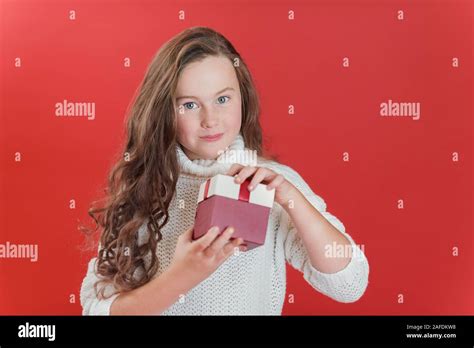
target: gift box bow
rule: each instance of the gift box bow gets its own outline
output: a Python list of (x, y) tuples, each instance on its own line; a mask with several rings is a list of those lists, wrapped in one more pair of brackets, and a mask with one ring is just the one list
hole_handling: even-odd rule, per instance
[(201, 184), (198, 197), (198, 203), (206, 199), (216, 195), (260, 205), (271, 208), (273, 205), (275, 189), (268, 190), (266, 185), (258, 183), (252, 191), (247, 190), (250, 182), (250, 178), (239, 184), (235, 183), (233, 175), (231, 176), (220, 174), (217, 175), (208, 179)]

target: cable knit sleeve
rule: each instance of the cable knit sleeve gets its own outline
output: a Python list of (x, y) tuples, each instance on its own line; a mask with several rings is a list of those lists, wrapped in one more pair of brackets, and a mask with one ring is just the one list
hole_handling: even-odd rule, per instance
[(282, 227), (281, 231), (285, 234), (283, 238), (285, 257), (288, 262), (296, 269), (303, 273), (305, 280), (314, 288), (320, 292), (339, 302), (347, 303), (356, 301), (362, 296), (366, 289), (368, 284), (369, 267), (367, 259), (363, 252), (355, 243), (352, 237), (345, 231), (345, 227), (339, 219), (326, 210), (326, 204), (324, 200), (313, 192), (309, 186), (296, 171), (287, 166), (280, 164), (272, 169), (281, 174), (298, 189), (305, 197), (323, 216), (327, 220), (343, 234), (350, 242), (352, 246), (352, 258), (348, 265), (343, 269), (335, 273), (325, 273), (318, 270), (312, 266), (308, 255), (302, 240), (299, 236), (287, 212), (283, 208), (280, 224)]
[(94, 288), (94, 283), (100, 279), (96, 273), (96, 267), (97, 257), (94, 257), (89, 261), (86, 275), (83, 280), (80, 292), (80, 299), (83, 310), (82, 315), (110, 315), (110, 308), (113, 302), (119, 294), (111, 284), (108, 284), (104, 292), (107, 296), (114, 293), (110, 298), (104, 299), (99, 299)]

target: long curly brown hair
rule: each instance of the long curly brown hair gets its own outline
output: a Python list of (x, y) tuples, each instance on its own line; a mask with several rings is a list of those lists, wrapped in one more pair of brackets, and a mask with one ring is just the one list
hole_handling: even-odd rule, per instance
[[(113, 284), (118, 291), (128, 291), (141, 286), (149, 281), (157, 271), (159, 261), (155, 253), (157, 244), (162, 238), (161, 230), (167, 224), (169, 217), (168, 209), (174, 194), (180, 170), (176, 153), (177, 139), (177, 127), (175, 97), (175, 92), (180, 72), (190, 63), (201, 60), (209, 56), (224, 56), (231, 60), (235, 68), (242, 98), (242, 121), (241, 132), (246, 147), (256, 151), (259, 156), (265, 157), (262, 147), (262, 133), (259, 121), (259, 101), (250, 72), (242, 57), (228, 40), (221, 34), (207, 27), (193, 27), (185, 30), (164, 44), (158, 51), (148, 67), (145, 76), (127, 113), (126, 141), (117, 161), (111, 168), (102, 204), (97, 201), (92, 203), (88, 213), (95, 222), (95, 229), (79, 228), (90, 237), (100, 226), (101, 230), (98, 249), (97, 272), (101, 279), (95, 285), (96, 292), (98, 283)], [(144, 244), (139, 246), (137, 242), (138, 230), (147, 219), (148, 239)], [(144, 257), (151, 254), (151, 262), (147, 267), (144, 261)], [(140, 269), (141, 276), (137, 278), (133, 275)], [(105, 297), (104, 286), (99, 294)]]

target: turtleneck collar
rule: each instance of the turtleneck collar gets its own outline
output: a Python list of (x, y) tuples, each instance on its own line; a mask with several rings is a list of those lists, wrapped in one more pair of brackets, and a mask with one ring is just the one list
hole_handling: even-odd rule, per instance
[(239, 133), (234, 140), (225, 150), (220, 156), (215, 159), (199, 159), (191, 160), (184, 152), (180, 144), (177, 145), (177, 156), (181, 171), (181, 173), (205, 177), (211, 177), (217, 174), (223, 174), (230, 168), (233, 163), (240, 163), (247, 166), (250, 162), (246, 158), (250, 156), (231, 156), (230, 154), (235, 151), (237, 153), (243, 150), (251, 151), (252, 150), (246, 149), (242, 135)]

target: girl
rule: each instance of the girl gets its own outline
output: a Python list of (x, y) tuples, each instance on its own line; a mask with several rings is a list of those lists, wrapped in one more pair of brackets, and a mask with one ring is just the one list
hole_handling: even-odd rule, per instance
[[(316, 290), (340, 302), (354, 302), (362, 296), (368, 284), (369, 267), (366, 257), (346, 232), (342, 223), (327, 211), (324, 200), (316, 195), (296, 171), (264, 156), (262, 149), (262, 133), (259, 121), (259, 101), (250, 73), (241, 56), (226, 38), (209, 28), (195, 27), (186, 30), (170, 40), (160, 49), (149, 67), (132, 108), (128, 124), (128, 135), (123, 157), (116, 164), (109, 177), (107, 203), (99, 208), (92, 208), (89, 213), (102, 229), (97, 257), (91, 259), (81, 289), (81, 302), (84, 315), (101, 314), (228, 315), (281, 315), (286, 289), (285, 260), (302, 273), (305, 280)], [(192, 241), (194, 217), (200, 184), (218, 173), (232, 175), (238, 184), (251, 177), (250, 189), (261, 182), (275, 189), (275, 203), (271, 211), (264, 245), (246, 252), (241, 238), (232, 238), (233, 228), (229, 227), (222, 231), (212, 228), (200, 239)], [(229, 153), (255, 151), (258, 163), (225, 160), (238, 157)], [(347, 251), (341, 255), (333, 250), (337, 245)]]

